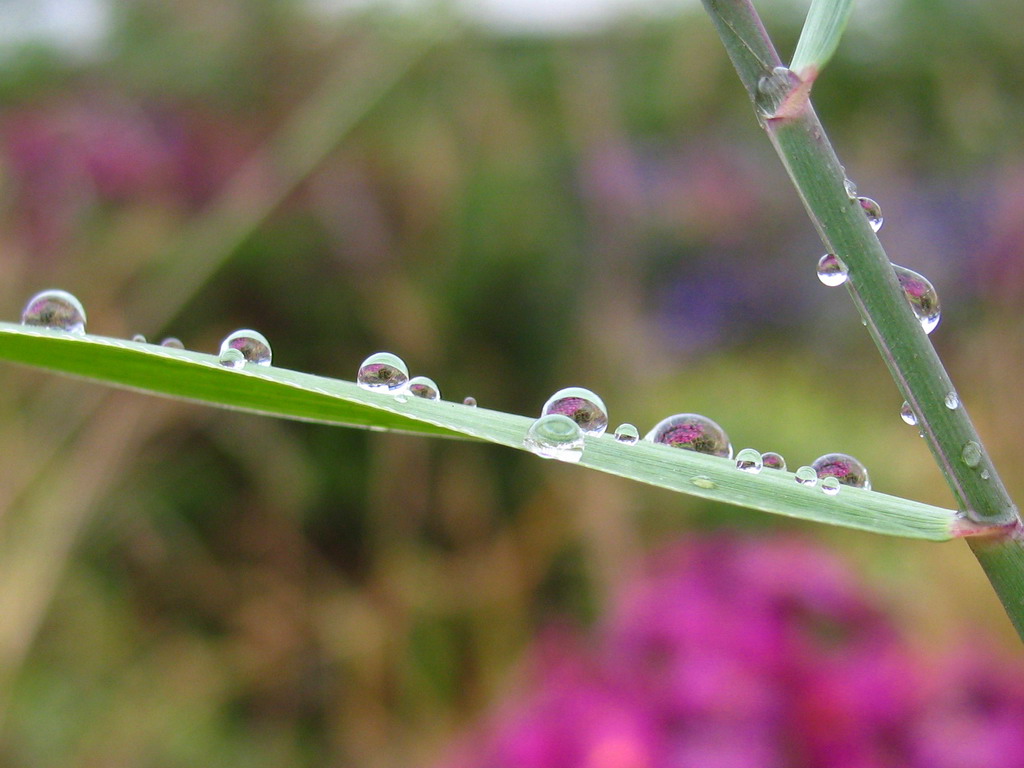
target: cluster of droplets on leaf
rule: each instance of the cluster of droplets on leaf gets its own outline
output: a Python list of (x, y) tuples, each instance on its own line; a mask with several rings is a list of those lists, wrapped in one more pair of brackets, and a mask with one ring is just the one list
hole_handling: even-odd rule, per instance
[(584, 447), (584, 434), (578, 423), (567, 415), (551, 413), (542, 416), (531, 425), (524, 439), (524, 447), (542, 458), (554, 459), (570, 463), (577, 463), (582, 458)]
[(409, 380), (408, 368), (402, 359), (393, 354), (385, 352), (378, 352), (366, 358), (358, 369), (356, 380), (357, 385), (365, 389), (376, 392), (391, 393), (404, 388)]
[(686, 413), (671, 416), (664, 419), (648, 432), (644, 439), (651, 442), (668, 446), (726, 458), (732, 458), (733, 450), (726, 432), (713, 420), (698, 414)]
[(560, 390), (550, 397), (542, 409), (542, 416), (554, 414), (560, 414), (571, 418), (579, 427), (585, 435), (598, 436), (604, 433), (608, 424), (608, 417), (606, 408), (600, 397), (588, 389), (576, 387), (571, 387)]
[(62, 290), (51, 289), (43, 291), (35, 295), (27, 302), (21, 317), (22, 324), (66, 331), (74, 334), (85, 335), (86, 315), (83, 305), (74, 295)]
[(243, 368), (248, 363), (263, 366), (270, 366), (272, 358), (272, 351), (268, 340), (259, 332), (249, 329), (242, 329), (229, 334), (221, 343), (218, 356), (219, 362), (226, 367), (237, 369)]

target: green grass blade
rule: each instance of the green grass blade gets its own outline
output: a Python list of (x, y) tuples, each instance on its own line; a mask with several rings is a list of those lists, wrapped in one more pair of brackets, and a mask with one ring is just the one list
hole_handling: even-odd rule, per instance
[(852, 0), (812, 0), (796, 49), (790, 68), (803, 80), (813, 80), (831, 58), (838, 46), (852, 8)]
[[(214, 355), (96, 336), (78, 336), (59, 331), (0, 323), (0, 359), (42, 368), (153, 394), (290, 419), (438, 436), (472, 438), (520, 449), (533, 419), (455, 403), (410, 397), (405, 401), (361, 389), (353, 383), (272, 367), (246, 366), (242, 371), (222, 367)], [(896, 536), (935, 540), (949, 539), (960, 531), (960, 517), (953, 511), (862, 489), (845, 488), (835, 497), (798, 485), (791, 473), (766, 470), (756, 475), (740, 471), (728, 460), (642, 442), (633, 446), (620, 445), (610, 434), (588, 439), (580, 465), (654, 486), (771, 513)]]

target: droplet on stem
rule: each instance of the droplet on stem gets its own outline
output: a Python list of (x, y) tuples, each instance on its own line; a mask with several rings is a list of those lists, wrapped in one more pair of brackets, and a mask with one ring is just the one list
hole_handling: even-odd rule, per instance
[(918, 422), (917, 417), (913, 410), (907, 401), (904, 401), (901, 407), (900, 412), (901, 419), (907, 424), (912, 426), (917, 425)]
[(836, 287), (845, 283), (848, 277), (848, 271), (846, 266), (835, 254), (824, 254), (818, 262), (817, 270), (817, 274), (820, 281), (825, 285), (831, 287)]
[(894, 264), (893, 268), (910, 306), (925, 332), (929, 334), (937, 327), (941, 318), (941, 309), (937, 292), (929, 280), (920, 274), (907, 268)]
[(645, 436), (645, 440), (674, 447), (726, 458), (732, 458), (733, 452), (727, 434), (716, 422), (699, 414), (685, 413), (668, 417), (660, 422)]
[(409, 379), (408, 369), (404, 361), (396, 355), (386, 352), (378, 352), (366, 358), (361, 365), (357, 373), (356, 382), (358, 386), (371, 391), (380, 392), (393, 392), (404, 387)]
[(524, 439), (524, 446), (533, 453), (543, 458), (554, 459), (570, 463), (576, 463), (582, 458), (584, 447), (584, 435), (578, 424), (571, 418), (562, 414), (549, 414), (541, 417), (532, 424)]
[(884, 221), (880, 206), (877, 202), (870, 198), (861, 196), (856, 199), (864, 212), (873, 231), (877, 233), (881, 228)]
[(961, 455), (962, 459), (967, 466), (972, 468), (976, 467), (981, 463), (982, 455), (982, 451), (981, 447), (977, 442), (972, 440), (967, 442), (963, 447)]
[(77, 298), (68, 292), (56, 289), (50, 289), (38, 293), (28, 300), (22, 314), (20, 323), (30, 326), (36, 326), (60, 330), (79, 335), (85, 335), (86, 315), (83, 305)]
[(241, 353), (243, 360), (243, 364), (250, 363), (262, 366), (271, 366), (272, 354), (270, 345), (265, 336), (258, 332), (250, 329), (242, 329), (234, 332), (225, 337), (220, 346), (219, 354), (222, 364), (237, 368), (241, 366), (232, 364), (234, 356), (227, 353), (229, 361), (225, 363), (224, 359), (228, 350), (234, 349)]
[(578, 424), (584, 434), (596, 436), (604, 433), (608, 424), (607, 410), (601, 398), (588, 389), (577, 387), (571, 387), (560, 390), (550, 397), (542, 409), (542, 416), (557, 414), (566, 415)]
[(959, 406), (959, 400), (958, 396), (954, 391), (950, 391), (944, 398), (944, 402), (946, 407), (951, 410), (956, 410)]

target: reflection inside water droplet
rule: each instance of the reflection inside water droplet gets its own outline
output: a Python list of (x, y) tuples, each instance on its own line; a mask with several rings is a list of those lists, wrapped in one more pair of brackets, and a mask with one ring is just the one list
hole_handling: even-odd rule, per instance
[(574, 420), (585, 434), (597, 436), (604, 433), (608, 424), (607, 410), (601, 398), (588, 389), (577, 387), (571, 387), (560, 390), (550, 397), (542, 409), (542, 415), (557, 414), (564, 415)]
[(64, 290), (50, 289), (36, 294), (27, 302), (21, 317), (21, 324), (42, 327), (66, 331), (80, 336), (85, 333), (86, 317), (84, 307), (76, 297)]
[(871, 489), (867, 468), (857, 459), (849, 455), (841, 453), (829, 453), (818, 458), (811, 465), (819, 478), (835, 477), (840, 484), (860, 488)]
[(836, 287), (841, 285), (846, 282), (848, 275), (847, 267), (835, 254), (824, 254), (818, 262), (817, 274), (820, 281), (825, 285), (831, 287)]
[(535, 421), (529, 429), (524, 439), (524, 447), (542, 458), (555, 459), (570, 463), (577, 463), (582, 457), (584, 449), (584, 435), (578, 424), (571, 418), (562, 414), (548, 414)]
[(408, 369), (404, 361), (396, 355), (386, 352), (378, 352), (365, 359), (357, 372), (356, 383), (361, 387), (368, 390), (379, 392), (393, 392), (405, 386), (409, 379)]
[(732, 447), (724, 430), (713, 420), (698, 414), (687, 413), (670, 416), (658, 423), (644, 438), (648, 441), (716, 456), (728, 458), (732, 458)]
[(635, 445), (639, 440), (639, 430), (633, 424), (625, 423), (620, 425), (615, 429), (614, 438), (619, 442), (628, 445)]

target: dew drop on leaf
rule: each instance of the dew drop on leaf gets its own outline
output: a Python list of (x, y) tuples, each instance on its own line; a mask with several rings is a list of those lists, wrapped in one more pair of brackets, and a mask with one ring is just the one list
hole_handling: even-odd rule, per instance
[(584, 447), (584, 435), (578, 424), (571, 417), (561, 414), (548, 414), (537, 419), (530, 427), (524, 439), (524, 447), (542, 458), (555, 459), (570, 463), (576, 463), (582, 458)]
[(585, 434), (595, 436), (603, 434), (607, 428), (608, 422), (607, 410), (601, 398), (587, 388), (571, 387), (560, 390), (550, 397), (543, 407), (542, 416), (557, 414), (565, 415), (573, 420)]
[(796, 482), (807, 487), (812, 487), (816, 485), (818, 478), (816, 471), (811, 466), (802, 466), (795, 471), (795, 478)]
[(726, 458), (732, 458), (733, 451), (727, 434), (716, 422), (699, 414), (685, 413), (671, 416), (661, 421), (645, 436), (645, 440), (674, 447)]
[(244, 363), (250, 363), (262, 366), (270, 366), (272, 358), (272, 352), (268, 340), (259, 332), (249, 329), (241, 329), (230, 334), (221, 342), (219, 354), (222, 360), (227, 350), (234, 349), (241, 353)]
[(385, 352), (378, 352), (365, 359), (359, 368), (356, 379), (357, 385), (367, 390), (379, 392), (393, 392), (405, 387), (409, 379), (408, 369), (404, 361), (396, 355)]
[(941, 318), (941, 310), (937, 293), (930, 281), (926, 278), (913, 270), (894, 264), (893, 268), (910, 306), (925, 332), (929, 334), (937, 327)]
[(826, 494), (830, 496), (834, 496), (838, 494), (840, 490), (841, 484), (837, 478), (832, 476), (821, 479), (821, 490)]
[(856, 199), (864, 212), (873, 231), (877, 233), (882, 227), (884, 220), (882, 216), (881, 207), (877, 202), (870, 198), (861, 196)]
[(53, 289), (43, 291), (35, 295), (27, 302), (21, 317), (22, 325), (36, 326), (66, 331), (75, 334), (84, 335), (86, 322), (85, 311), (80, 301), (74, 295), (62, 290)]
[(951, 410), (956, 410), (959, 406), (959, 400), (958, 396), (955, 392), (951, 391), (944, 397), (944, 402), (946, 407)]
[(779, 470), (784, 471), (787, 467), (786, 462), (783, 456), (776, 452), (767, 452), (762, 455), (762, 464), (764, 468)]
[(246, 362), (245, 357), (241, 351), (233, 347), (229, 347), (220, 351), (218, 356), (218, 360), (221, 365), (225, 367), (237, 370), (243, 368)]
[(614, 438), (619, 442), (626, 445), (635, 445), (639, 440), (639, 430), (633, 424), (625, 423), (618, 426), (614, 432)]
[(185, 347), (184, 343), (179, 339), (175, 337), (167, 337), (161, 341), (160, 346), (168, 348), (179, 349), (184, 349)]
[(828, 453), (813, 461), (811, 466), (814, 470), (818, 478), (835, 477), (840, 484), (859, 488), (870, 489), (871, 485), (866, 467), (857, 459), (849, 455), (841, 453)]
[(425, 376), (417, 376), (410, 379), (406, 388), (408, 392), (414, 396), (432, 401), (440, 399), (440, 391), (438, 385), (431, 379)]
[(130, 340), (137, 343), (146, 343), (147, 341), (145, 335), (141, 334), (134, 334)]
[(900, 412), (901, 419), (908, 425), (917, 425), (918, 422), (917, 417), (913, 410), (907, 401), (904, 401), (901, 407)]
[(847, 267), (835, 254), (824, 254), (818, 262), (817, 270), (817, 274), (820, 281), (825, 285), (831, 287), (836, 287), (841, 285), (846, 282), (848, 275)]
[(468, 396), (463, 399), (463, 405), (470, 407), (477, 407), (477, 401), (473, 396)]
[(757, 450), (750, 448), (744, 448), (736, 454), (736, 468), (752, 474), (757, 474), (762, 470), (763, 464), (763, 459), (761, 454)]
[(977, 442), (972, 440), (967, 442), (964, 446), (961, 453), (961, 458), (967, 466), (972, 468), (976, 467), (981, 463), (982, 455), (982, 451), (981, 447)]

